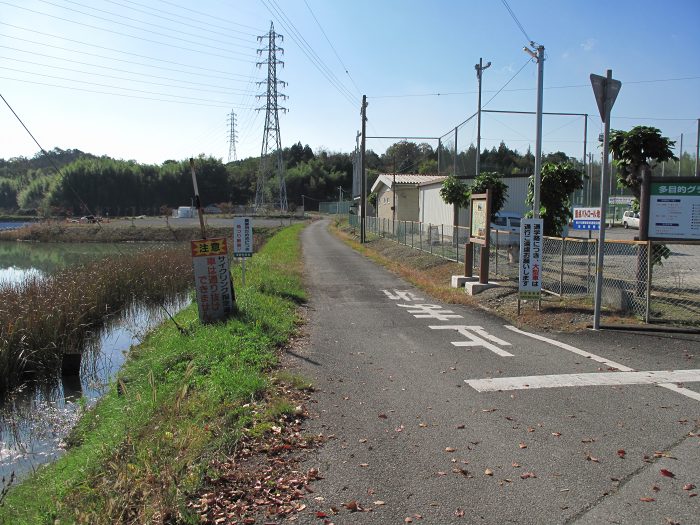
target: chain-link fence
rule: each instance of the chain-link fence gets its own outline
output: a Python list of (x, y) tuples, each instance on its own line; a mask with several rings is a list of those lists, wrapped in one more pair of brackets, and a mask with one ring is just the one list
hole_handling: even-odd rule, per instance
[(320, 213), (333, 214), (338, 214), (347, 215), (352, 205), (352, 201), (325, 201), (317, 203), (319, 204), (318, 210)]
[[(606, 317), (635, 317), (651, 322), (664, 322), (690, 324), (700, 324), (700, 244), (673, 244), (644, 241), (609, 240), (605, 242), (604, 266), (602, 296), (602, 315)], [(598, 240), (592, 239), (544, 237), (542, 271), (542, 286), (545, 293), (576, 301), (583, 307), (593, 308)], [(459, 263), (464, 263), (466, 249), (473, 249), (474, 275), (478, 275), (481, 250), (478, 244), (465, 245), (469, 230), (464, 227), (367, 217), (366, 233), (369, 239), (381, 237)], [(511, 232), (492, 229), (489, 257), (490, 277), (495, 280), (512, 282), (517, 287), (518, 275), (519, 238)], [(357, 216), (350, 215), (351, 226), (359, 227)]]

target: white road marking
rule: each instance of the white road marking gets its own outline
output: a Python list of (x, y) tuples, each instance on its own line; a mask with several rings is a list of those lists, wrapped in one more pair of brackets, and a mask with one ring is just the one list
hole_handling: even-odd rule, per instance
[(412, 314), (417, 318), (426, 318), (435, 319), (440, 321), (444, 321), (455, 318), (462, 318), (463, 316), (455, 313), (451, 310), (444, 310), (442, 306), (433, 304), (397, 304), (397, 306), (405, 308), (412, 308), (407, 312)]
[(430, 328), (436, 330), (455, 330), (469, 340), (453, 342), (451, 344), (458, 347), (462, 347), (481, 346), (489, 350), (502, 357), (512, 357), (513, 355), (508, 352), (489, 342), (487, 340), (502, 346), (511, 346), (510, 343), (488, 333), (480, 326), (452, 325), (431, 325)]
[(388, 298), (392, 300), (413, 301), (420, 301), (424, 298), (416, 296), (413, 292), (406, 290), (393, 290), (393, 294), (390, 290), (381, 290)]
[(612, 367), (624, 372), (629, 372), (634, 371), (634, 369), (588, 352), (562, 342), (539, 335), (523, 331), (511, 325), (505, 325), (505, 328), (519, 334), (551, 344), (576, 354), (590, 359), (610, 367)]
[(700, 393), (680, 386), (672, 383), (663, 383), (658, 385), (658, 386), (665, 388), (683, 395), (690, 398), (700, 401)]
[[(531, 389), (584, 386), (605, 386), (654, 384), (666, 388), (670, 387), (669, 383), (700, 382), (700, 369), (691, 369), (689, 370), (632, 372), (619, 372), (551, 375), (512, 377), (469, 380), (464, 381), (479, 392)], [(673, 385), (671, 389), (680, 393), (679, 390), (686, 390), (694, 394), (693, 398), (700, 400), (700, 394), (696, 392)]]

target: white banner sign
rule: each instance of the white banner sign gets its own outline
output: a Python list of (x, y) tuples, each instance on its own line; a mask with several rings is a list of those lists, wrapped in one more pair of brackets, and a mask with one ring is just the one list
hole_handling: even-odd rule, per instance
[(579, 230), (600, 230), (601, 208), (599, 207), (592, 207), (590, 208), (573, 208), (573, 228)]
[(648, 236), (654, 239), (700, 240), (700, 182), (690, 182), (664, 183), (651, 183), (651, 189)]
[(234, 229), (233, 238), (234, 242), (233, 253), (234, 257), (252, 257), (253, 253), (253, 229), (252, 218), (248, 217), (236, 217), (234, 220)]
[(541, 293), (541, 274), (543, 239), (543, 219), (521, 219), (520, 244), (519, 299), (540, 299)]

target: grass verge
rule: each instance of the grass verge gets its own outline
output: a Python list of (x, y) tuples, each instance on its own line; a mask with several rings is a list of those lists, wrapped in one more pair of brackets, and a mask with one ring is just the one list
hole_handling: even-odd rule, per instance
[(189, 335), (183, 335), (171, 324), (165, 324), (134, 349), (110, 390), (93, 409), (87, 412), (71, 434), (67, 454), (11, 489), (0, 509), (0, 523), (25, 524), (86, 523), (199, 523), (199, 515), (188, 507), (188, 499), (202, 491), (211, 475), (212, 462), (232, 452), (243, 435), (252, 432), (263, 433), (282, 414), (295, 409), (292, 405), (277, 401), (269, 410), (260, 410), (255, 403), (271, 388), (270, 372), (277, 362), (277, 349), (286, 343), (295, 330), (298, 322), (295, 307), (306, 299), (302, 286), (299, 235), (302, 225), (280, 230), (247, 265), (246, 288), (237, 288), (238, 315), (225, 323), (203, 326), (197, 320), (196, 304), (179, 313), (177, 321), (188, 329)]

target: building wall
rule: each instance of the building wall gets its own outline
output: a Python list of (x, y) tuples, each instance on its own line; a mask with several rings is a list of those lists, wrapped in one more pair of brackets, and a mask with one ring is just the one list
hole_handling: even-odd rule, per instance
[[(420, 206), (420, 222), (435, 224), (453, 224), (453, 206), (444, 202), (439, 193), (442, 183), (433, 184), (420, 186), (420, 194), (419, 198)], [(528, 184), (529, 177), (504, 177), (504, 181), (508, 187), (508, 195), (502, 211), (507, 211), (522, 216), (530, 209), (526, 203)], [(460, 209), (459, 226), (467, 225), (468, 217), (467, 210)], [(473, 179), (465, 181), (471, 185)]]
[[(396, 185), (396, 220), (407, 221), (418, 221), (418, 213), (419, 209), (418, 196), (418, 188), (413, 185)], [(389, 187), (382, 185), (378, 192), (378, 217), (391, 220), (394, 217), (392, 207), (394, 203), (393, 198), (393, 191)]]

